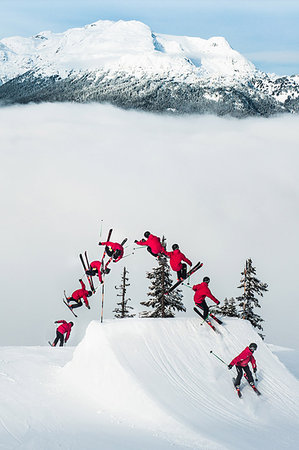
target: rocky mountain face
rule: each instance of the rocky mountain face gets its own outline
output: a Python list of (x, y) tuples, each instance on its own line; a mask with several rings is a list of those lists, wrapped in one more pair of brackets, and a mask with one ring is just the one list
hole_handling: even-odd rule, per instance
[(2, 105), (18, 103), (66, 101), (83, 102), (106, 102), (125, 108), (133, 108), (158, 112), (191, 113), (206, 113), (239, 117), (259, 115), (264, 116), (285, 112), (299, 112), (299, 75), (280, 77), (258, 71), (248, 60), (231, 48), (224, 38), (214, 37), (207, 40), (194, 37), (184, 37), (155, 34), (145, 24), (135, 21), (124, 22), (99, 21), (83, 28), (70, 29), (63, 33), (55, 34), (47, 31), (30, 38), (13, 37), (0, 40), (0, 101)]

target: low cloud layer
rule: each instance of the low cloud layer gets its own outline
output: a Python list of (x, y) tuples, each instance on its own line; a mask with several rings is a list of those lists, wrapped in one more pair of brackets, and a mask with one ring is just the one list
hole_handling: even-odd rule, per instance
[[(1, 268), (2, 306), (0, 340), (2, 345), (42, 345), (53, 336), (55, 319), (72, 319), (62, 302), (63, 289), (70, 294), (80, 286), (78, 280), (82, 274), (78, 254), (87, 249), (92, 260), (99, 257), (100, 224), (103, 219), (103, 240), (109, 228), (114, 227), (114, 240), (130, 239), (126, 254), (132, 254), (134, 239), (141, 238), (145, 229), (167, 237), (169, 247), (175, 241), (193, 262), (204, 261), (204, 268), (192, 281), (199, 282), (204, 275), (210, 275), (212, 292), (221, 300), (242, 293), (237, 287), (246, 257), (251, 257), (261, 280), (269, 283), (269, 291), (261, 301), (267, 341), (291, 346), (295, 338), (298, 298), (296, 285), (298, 241), (298, 132), (299, 118), (294, 116), (240, 120), (201, 116), (171, 117), (122, 110), (102, 105), (45, 104), (0, 109), (1, 181)], [(139, 302), (145, 299), (149, 285), (144, 273), (155, 265), (155, 260), (142, 249), (115, 265), (106, 282), (105, 316), (110, 319), (117, 300), (115, 286), (119, 284), (123, 265), (129, 269), (131, 285), (128, 294), (137, 310), (141, 310)], [(81, 308), (73, 335), (73, 344), (82, 337), (87, 321), (100, 316), (100, 295), (91, 298), (92, 311)], [(192, 315), (193, 301), (191, 291), (186, 288), (184, 300), (188, 315)], [(293, 317), (285, 318), (287, 312)]]

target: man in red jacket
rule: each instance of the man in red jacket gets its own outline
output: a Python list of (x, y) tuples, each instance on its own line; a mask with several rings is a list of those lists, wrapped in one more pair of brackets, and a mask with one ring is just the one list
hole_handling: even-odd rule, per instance
[(187, 263), (188, 265), (192, 266), (192, 262), (188, 259), (185, 256), (179, 249), (179, 248), (178, 244), (173, 244), (172, 247), (173, 252), (168, 252), (164, 249), (162, 250), (165, 255), (170, 258), (170, 265), (173, 270), (177, 272), (177, 277), (179, 281), (186, 279), (187, 269), (187, 265), (181, 262), (183, 261)]
[(103, 282), (101, 269), (102, 265), (101, 261), (92, 261), (90, 264), (90, 270), (86, 270), (86, 274), (90, 276), (93, 276), (98, 275), (99, 280), (102, 285)]
[(194, 301), (196, 305), (197, 306), (204, 311), (203, 316), (204, 320), (206, 320), (208, 316), (209, 312), (209, 308), (207, 304), (206, 303), (205, 298), (207, 297), (214, 301), (217, 305), (220, 303), (212, 294), (208, 286), (210, 279), (209, 277), (204, 277), (202, 283), (193, 286), (193, 290), (195, 291), (194, 300)]
[(68, 306), (73, 309), (74, 309), (82, 306), (82, 302), (81, 299), (83, 299), (86, 307), (90, 309), (89, 303), (87, 299), (88, 296), (89, 298), (92, 294), (92, 292), (86, 290), (84, 282), (80, 279), (81, 286), (82, 288), (77, 290), (73, 292), (71, 297), (67, 298), (67, 302), (69, 303), (69, 302), (73, 301), (76, 303)]
[[(69, 322), (69, 323), (64, 320), (58, 320), (60, 321), (55, 321), (56, 324), (60, 323), (63, 324), (59, 326), (56, 331), (56, 337), (52, 345), (53, 346), (55, 347), (57, 344), (59, 340), (60, 342), (59, 346), (63, 346), (64, 342), (66, 343), (68, 341), (70, 334), (72, 326), (74, 325), (73, 322)], [(66, 332), (65, 341), (64, 339), (64, 335)]]
[(237, 372), (237, 377), (235, 381), (235, 385), (236, 389), (240, 389), (240, 383), (244, 370), (245, 376), (252, 387), (255, 387), (253, 377), (248, 364), (251, 363), (254, 373), (256, 373), (257, 368), (255, 358), (253, 357), (253, 353), (257, 348), (257, 344), (252, 343), (247, 347), (237, 356), (232, 360), (228, 366), (229, 370), (235, 365)]
[(160, 256), (158, 255), (163, 252), (163, 247), (161, 243), (160, 238), (152, 234), (148, 231), (147, 230), (144, 234), (145, 239), (139, 240), (141, 241), (135, 240), (134, 242), (138, 245), (143, 246), (147, 246), (147, 251), (155, 257), (156, 257)]
[[(107, 269), (107, 267), (113, 259), (114, 263), (118, 262), (123, 256), (124, 252), (124, 248), (122, 244), (116, 243), (109, 241), (105, 242), (99, 242), (99, 245), (105, 245), (106, 247), (105, 249), (106, 253), (110, 258), (106, 264), (104, 269), (104, 273), (108, 274), (110, 271), (110, 269)], [(126, 242), (127, 239), (126, 239), (122, 242)]]

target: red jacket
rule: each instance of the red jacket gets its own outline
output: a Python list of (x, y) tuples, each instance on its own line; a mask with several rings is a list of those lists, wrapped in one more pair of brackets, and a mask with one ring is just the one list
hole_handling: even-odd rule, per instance
[(147, 246), (151, 248), (151, 249), (154, 254), (158, 254), (162, 252), (163, 250), (163, 248), (159, 237), (158, 237), (151, 234), (150, 235), (147, 240), (142, 239), (141, 241), (137, 241), (136, 244), (143, 246)]
[(83, 289), (79, 289), (73, 292), (72, 297), (73, 299), (78, 300), (82, 298), (83, 299), (86, 306), (89, 306), (88, 300), (87, 299), (88, 291), (86, 290), (84, 282), (81, 279), (80, 281), (82, 288)]
[(114, 243), (109, 241), (105, 242), (100, 243), (109, 247), (114, 251), (116, 251), (116, 250), (120, 251), (120, 255), (116, 260), (115, 258), (114, 262), (118, 262), (122, 257), (124, 252), (124, 249), (122, 245), (118, 243)]
[(253, 369), (257, 368), (256, 367), (256, 362), (249, 347), (246, 347), (240, 354), (231, 361), (230, 365), (235, 366), (233, 365), (245, 367), (246, 366), (251, 362)]
[(90, 263), (90, 267), (93, 268), (95, 268), (97, 270), (98, 276), (100, 283), (102, 283), (102, 279), (101, 266), (101, 261), (93, 261)]
[(217, 304), (219, 304), (219, 302), (212, 294), (206, 282), (202, 282), (202, 283), (193, 286), (193, 290), (195, 291), (194, 300), (195, 304), (199, 304), (203, 302), (204, 301), (206, 296), (210, 298), (212, 300)]
[(163, 248), (163, 252), (166, 256), (170, 257), (170, 265), (173, 270), (177, 272), (181, 270), (182, 269), (182, 265), (181, 261), (185, 261), (188, 265), (192, 266), (192, 264), (190, 260), (186, 258), (184, 254), (178, 249), (174, 250), (175, 251), (168, 252), (164, 249)]
[(59, 323), (63, 323), (57, 329), (57, 331), (63, 334), (67, 333), (65, 339), (65, 341), (66, 343), (69, 338), (72, 326), (71, 323), (67, 323), (65, 320), (60, 320), (56, 322)]

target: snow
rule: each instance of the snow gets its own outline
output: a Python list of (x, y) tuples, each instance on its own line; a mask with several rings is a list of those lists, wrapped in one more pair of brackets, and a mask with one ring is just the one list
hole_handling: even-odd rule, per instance
[(235, 78), (251, 76), (255, 71), (255, 67), (241, 55), (230, 47), (226, 40), (221, 37), (214, 37), (207, 40), (197, 37), (175, 36), (159, 34), (154, 34), (148, 26), (138, 21), (116, 21), (101, 20), (81, 28), (73, 28), (62, 33), (42, 32), (35, 36), (27, 38), (17, 36), (0, 40), (0, 81), (5, 82), (29, 70), (33, 70), (45, 76), (57, 74), (65, 78), (72, 71), (118, 71), (142, 74), (156, 74), (186, 78), (190, 81), (196, 81), (199, 77), (206, 76)]
[[(225, 318), (223, 327), (218, 326), (222, 335), (217, 335), (206, 325), (201, 326), (197, 318), (177, 319), (129, 319), (91, 322), (81, 343), (76, 347), (4, 347), (0, 348), (1, 403), (0, 408), (0, 440), (2, 449), (58, 449), (62, 448), (83, 449), (103, 448), (108, 449), (203, 449), (244, 449), (261, 448), (265, 449), (298, 448), (299, 428), (299, 390), (298, 381), (271, 350), (279, 353), (282, 349), (263, 343), (247, 321)], [(243, 382), (243, 398), (239, 400), (230, 381), (234, 373), (210, 353), (211, 349), (227, 363), (252, 341), (259, 343), (255, 355), (258, 366), (258, 386), (262, 393), (260, 398)]]

